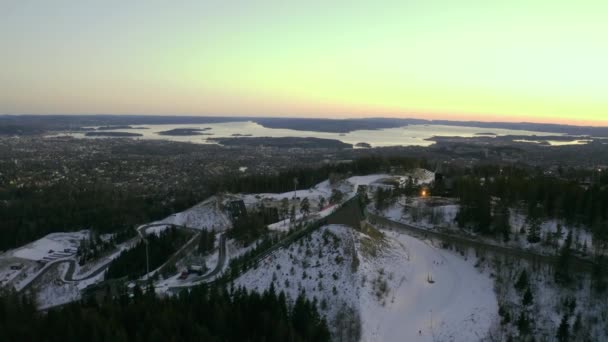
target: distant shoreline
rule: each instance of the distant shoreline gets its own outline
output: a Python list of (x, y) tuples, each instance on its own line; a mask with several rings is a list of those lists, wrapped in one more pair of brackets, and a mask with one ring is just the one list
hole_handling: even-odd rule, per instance
[(49, 132), (83, 130), (84, 127), (107, 126), (130, 126), (134, 129), (140, 129), (132, 125), (205, 124), (239, 122), (254, 122), (266, 128), (285, 129), (331, 133), (348, 133), (359, 130), (374, 130), (404, 127), (410, 125), (441, 125), (448, 126), (533, 131), (553, 134), (586, 135), (597, 137), (608, 137), (608, 126), (584, 126), (564, 125), (547, 123), (462, 121), (418, 119), (410, 118), (377, 118), (343, 119), (295, 118), (251, 117), (188, 116), (117, 115), (116, 115), (0, 115), (0, 134), (11, 135), (28, 135)]

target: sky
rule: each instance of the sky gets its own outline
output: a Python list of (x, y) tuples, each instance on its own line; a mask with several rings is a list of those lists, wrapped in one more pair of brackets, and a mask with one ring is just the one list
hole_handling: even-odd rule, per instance
[(408, 117), (434, 119), (547, 122), (608, 126), (608, 1), (568, 0), (454, 1), (373, 1), (311, 0), (307, 1), (99, 0), (0, 0), (0, 114), (144, 114), (324, 117)]

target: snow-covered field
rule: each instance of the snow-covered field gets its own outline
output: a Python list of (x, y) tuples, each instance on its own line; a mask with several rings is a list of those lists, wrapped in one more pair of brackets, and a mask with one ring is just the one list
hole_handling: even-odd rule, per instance
[(89, 237), (89, 231), (84, 230), (79, 232), (59, 233), (52, 233), (31, 243), (16, 249), (11, 252), (14, 257), (36, 261), (41, 260), (49, 261), (66, 257), (75, 254), (81, 240)]
[[(191, 208), (179, 213), (173, 214), (162, 220), (152, 223), (155, 224), (160, 224), (162, 223), (180, 225), (192, 228), (220, 231), (228, 229), (232, 226), (230, 219), (220, 208), (219, 203), (222, 201), (216, 197), (218, 196), (213, 196)], [(165, 227), (159, 227), (148, 228), (152, 230), (146, 233), (153, 232), (157, 233)]]
[[(481, 273), (473, 266), (474, 260), (465, 260), (452, 252), (436, 248), (418, 239), (395, 232), (386, 232), (387, 236), (402, 245), (409, 258), (404, 274), (403, 283), (391, 294), (392, 302), (384, 308), (376, 306), (375, 310), (364, 309), (362, 317), (364, 321), (374, 322), (368, 330), (364, 329), (364, 341), (476, 341), (485, 337), (492, 323), (496, 319), (498, 307), (491, 278)], [(429, 276), (434, 283), (428, 283)], [(394, 272), (398, 272), (400, 264)]]
[[(436, 248), (415, 238), (391, 232), (381, 233), (370, 227), (369, 234), (364, 234), (347, 227), (334, 225), (325, 227), (267, 258), (257, 269), (253, 269), (243, 275), (235, 282), (237, 286), (263, 291), (273, 283), (277, 291), (284, 291), (293, 300), (302, 290), (311, 299), (317, 299), (320, 310), (326, 317), (334, 335), (349, 339), (360, 335), (363, 341), (431, 341), (436, 340), (473, 341), (485, 336), (496, 315), (497, 309), (492, 280), (473, 267), (474, 259), (466, 261), (457, 254)], [(434, 283), (429, 283), (427, 277), (431, 277)]]
[[(57, 233), (51, 233), (44, 237), (16, 249), (7, 251), (0, 256), (0, 286), (13, 286), (19, 289), (28, 284), (30, 280), (35, 278), (37, 273), (44, 269), (44, 264), (48, 264), (54, 261), (69, 259), (74, 257), (82, 239), (87, 239), (90, 231), (84, 230), (79, 232)], [(11, 269), (15, 267), (19, 269)]]

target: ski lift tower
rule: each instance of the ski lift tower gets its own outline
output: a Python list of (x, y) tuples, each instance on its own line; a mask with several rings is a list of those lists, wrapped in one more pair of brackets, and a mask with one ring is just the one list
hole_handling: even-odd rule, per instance
[(148, 279), (149, 275), (149, 250), (148, 252), (149, 243), (147, 238), (145, 238), (143, 239), (146, 249), (146, 279)]

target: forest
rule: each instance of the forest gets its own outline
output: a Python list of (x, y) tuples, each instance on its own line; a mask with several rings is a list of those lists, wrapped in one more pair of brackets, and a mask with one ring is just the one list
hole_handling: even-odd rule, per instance
[[(159, 267), (188, 240), (191, 235), (183, 230), (172, 227), (161, 232), (157, 235), (152, 233), (146, 237), (148, 248), (149, 266), (151, 271)], [(146, 273), (146, 241), (139, 241), (135, 247), (122, 252), (119, 257), (113, 260), (107, 270), (106, 279), (120, 278), (126, 276), (132, 279), (138, 278)]]
[(252, 175), (244, 177), (228, 176), (218, 179), (211, 183), (211, 188), (212, 192), (223, 191), (234, 193), (244, 192), (245, 193), (257, 193), (268, 192), (279, 193), (293, 190), (293, 179), (298, 179), (298, 188), (309, 188), (321, 182), (330, 178), (333, 174), (352, 175), (363, 175), (381, 172), (389, 172), (392, 170), (409, 170), (419, 167), (423, 168), (430, 167), (426, 161), (418, 159), (405, 157), (375, 157), (373, 156), (356, 159), (349, 163), (330, 164), (319, 168), (299, 168), (286, 171), (276, 174), (266, 174)]
[(34, 341), (62, 342), (79, 341), (237, 341), (330, 341), (330, 335), (324, 318), (319, 315), (316, 301), (310, 302), (301, 294), (291, 305), (283, 292), (277, 294), (273, 287), (261, 294), (240, 289), (225, 290), (201, 286), (172, 297), (160, 298), (155, 295), (152, 287), (143, 290), (136, 286), (132, 299), (126, 295), (97, 304), (94, 300), (71, 304), (45, 313), (37, 311), (34, 302), (29, 298), (12, 293), (0, 295), (0, 340), (9, 342)]
[(167, 193), (150, 193), (142, 189), (124, 185), (120, 186), (108, 183), (82, 184), (66, 180), (43, 189), (37, 187), (7, 188), (5, 192), (0, 192), (0, 215), (2, 222), (0, 229), (0, 251), (19, 246), (54, 232), (70, 231), (89, 229), (101, 234), (133, 230), (136, 225), (164, 217), (178, 210), (182, 210), (191, 206), (207, 194), (195, 194), (190, 191), (177, 191), (173, 202), (166, 202)]
[(0, 251), (17, 247), (54, 232), (91, 229), (97, 233), (113, 233), (132, 229), (137, 225), (164, 218), (172, 213), (187, 209), (211, 195), (220, 191), (253, 193), (258, 192), (285, 192), (293, 189), (293, 179), (298, 178), (300, 188), (307, 188), (327, 179), (333, 174), (348, 174), (361, 175), (380, 171), (385, 172), (394, 167), (406, 169), (425, 166), (425, 161), (409, 158), (393, 158), (369, 157), (355, 160), (351, 163), (332, 164), (317, 168), (300, 168), (278, 173), (250, 175), (226, 175), (207, 180), (206, 185), (186, 179), (178, 186), (172, 185), (167, 189), (145, 189), (123, 184), (115, 184), (104, 182), (81, 184), (67, 179), (43, 189), (37, 186), (23, 187), (6, 186), (0, 193), (0, 215), (2, 222), (0, 229)]
[(537, 172), (533, 172), (516, 169), (498, 169), (493, 172), (487, 172), (480, 174), (471, 173), (455, 177), (454, 196), (460, 200), (461, 208), (456, 218), (461, 227), (470, 226), (476, 231), (483, 234), (501, 233), (504, 228), (504, 216), (508, 214), (508, 207), (522, 208), (530, 224), (546, 219), (560, 219), (569, 224), (580, 225), (591, 231), (598, 247), (605, 249), (608, 245), (608, 182), (605, 178), (597, 179), (591, 184), (583, 184), (575, 178), (556, 177)]

